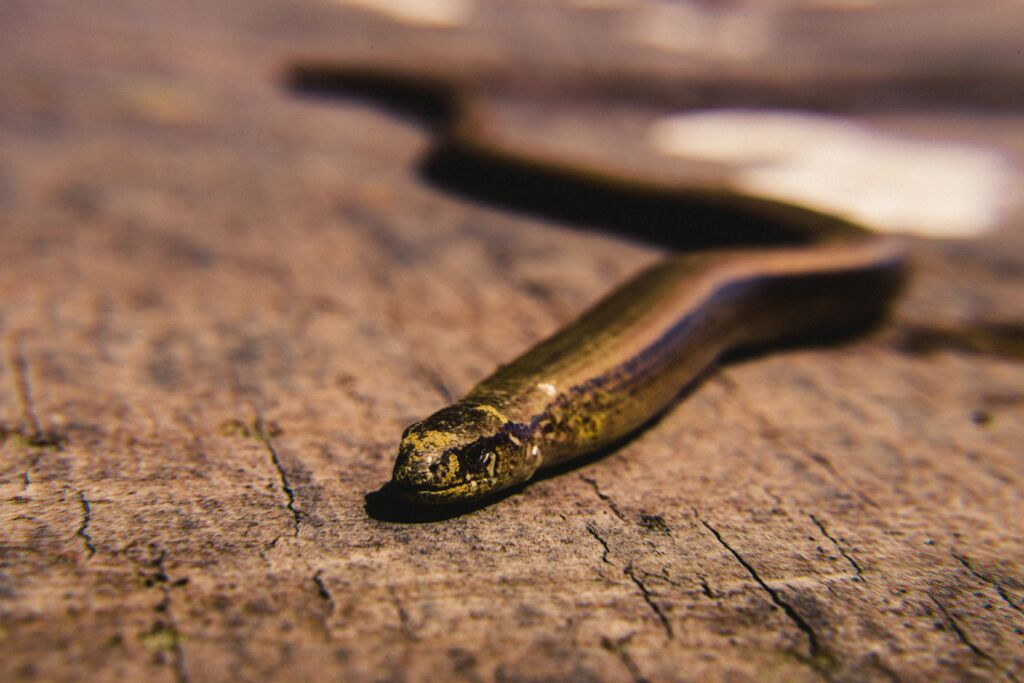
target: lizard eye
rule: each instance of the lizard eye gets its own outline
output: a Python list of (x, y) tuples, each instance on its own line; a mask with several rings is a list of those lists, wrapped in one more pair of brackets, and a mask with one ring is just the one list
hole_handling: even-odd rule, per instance
[(488, 466), (494, 456), (494, 452), (480, 446), (475, 446), (465, 451), (463, 459), (467, 469), (471, 472), (479, 472)]

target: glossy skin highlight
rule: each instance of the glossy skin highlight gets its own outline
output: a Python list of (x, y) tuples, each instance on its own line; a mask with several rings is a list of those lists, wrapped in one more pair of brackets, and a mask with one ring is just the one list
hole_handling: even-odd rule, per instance
[(400, 495), (419, 504), (461, 503), (480, 499), (528, 480), (536, 471), (593, 452), (632, 433), (666, 409), (679, 394), (726, 351), (856, 330), (882, 316), (902, 283), (904, 268), (903, 249), (895, 242), (843, 227), (836, 239), (836, 222), (806, 211), (805, 220), (821, 226), (826, 242), (804, 247), (722, 251), (673, 256), (635, 276), (566, 327), (495, 372), (463, 398), (405, 430), (391, 482)]

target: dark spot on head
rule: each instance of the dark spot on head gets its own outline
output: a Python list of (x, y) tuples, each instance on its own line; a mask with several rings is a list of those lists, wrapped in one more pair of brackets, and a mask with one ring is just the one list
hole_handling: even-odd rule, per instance
[(474, 473), (478, 473), (482, 471), (487, 467), (494, 455), (489, 443), (483, 442), (479, 442), (471, 445), (465, 449), (460, 453), (460, 459), (468, 471)]

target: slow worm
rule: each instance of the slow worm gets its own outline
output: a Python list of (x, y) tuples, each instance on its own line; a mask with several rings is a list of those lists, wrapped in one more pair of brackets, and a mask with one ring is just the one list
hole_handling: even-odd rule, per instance
[[(881, 317), (899, 289), (906, 266), (902, 245), (834, 217), (779, 203), (736, 196), (721, 188), (686, 188), (699, 198), (735, 204), (785, 223), (809, 238), (806, 244), (783, 247), (728, 249), (673, 255), (636, 275), (557, 333), (496, 370), (461, 399), (404, 430), (390, 485), (402, 496), (420, 504), (458, 503), (478, 499), (529, 480), (537, 471), (592, 452), (626, 437), (666, 409), (702, 372), (728, 351), (855, 330)], [(479, 128), (486, 115), (474, 112), (457, 118), (453, 134), (459, 146), (501, 158), (516, 154)]]

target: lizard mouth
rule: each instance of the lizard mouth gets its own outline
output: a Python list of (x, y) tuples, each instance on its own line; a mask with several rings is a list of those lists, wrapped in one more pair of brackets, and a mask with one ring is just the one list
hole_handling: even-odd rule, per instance
[(414, 486), (398, 483), (396, 490), (403, 497), (413, 502), (434, 505), (446, 503), (454, 503), (471, 501), (484, 496), (491, 492), (493, 488), (490, 481), (471, 481), (442, 488), (419, 485)]

